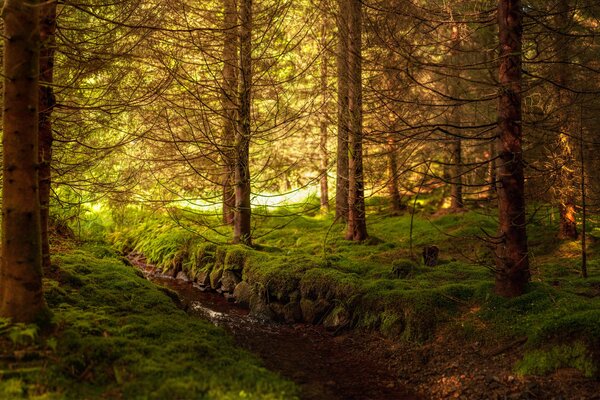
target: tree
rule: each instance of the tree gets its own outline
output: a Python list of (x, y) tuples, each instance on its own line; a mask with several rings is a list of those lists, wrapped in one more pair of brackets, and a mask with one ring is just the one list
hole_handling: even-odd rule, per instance
[(499, 220), (500, 238), (496, 250), (496, 269), (495, 292), (501, 296), (514, 297), (522, 294), (530, 278), (527, 243), (522, 140), (522, 101), (521, 97), (522, 85), (522, 46), (523, 14), (521, 0), (498, 0), (498, 15), (500, 50), (499, 80), (500, 86), (498, 113), (499, 137), (498, 144), (499, 160), (497, 181), (498, 179)]
[(348, 50), (348, 78), (349, 82), (348, 99), (348, 105), (350, 121), (348, 139), (348, 227), (346, 239), (357, 241), (362, 241), (368, 238), (367, 232), (364, 196), (363, 161), (363, 138), (362, 125), (363, 121), (362, 98), (362, 12), (360, 0), (351, 0), (349, 5), (348, 32), (349, 43)]
[(40, 37), (41, 43), (39, 63), (39, 149), (39, 186), (41, 229), (42, 263), (44, 272), (49, 270), (51, 265), (49, 239), (48, 231), (49, 227), (50, 196), (51, 190), (51, 170), (53, 135), (51, 117), (56, 101), (53, 88), (54, 78), (54, 60), (56, 49), (56, 1), (48, 1), (40, 5)]
[(38, 94), (40, 33), (39, 7), (23, 0), (6, 0), (3, 7), (4, 25), (4, 78), (3, 151), (2, 258), (0, 266), (0, 316), (11, 318), (16, 322), (32, 322), (42, 316), (47, 310), (42, 288), (42, 264), (39, 183), (38, 178)]
[(252, 58), (252, 0), (241, 0), (240, 23), (241, 28), (240, 39), (240, 68), (241, 74), (239, 98), (238, 125), (236, 130), (235, 145), (235, 202), (234, 225), (234, 243), (243, 243), (251, 246), (251, 189), (249, 155), (251, 132), (251, 124)]
[(348, 30), (349, 10), (348, 0), (338, 0), (338, 14), (336, 19), (338, 34), (337, 65), (337, 89), (338, 95), (337, 104), (338, 110), (337, 133), (336, 180), (336, 218), (347, 222), (349, 213), (348, 202), (348, 194), (349, 189), (348, 184), (348, 173), (349, 169), (348, 150), (349, 120), (349, 101), (348, 97), (349, 91), (349, 34)]
[(231, 153), (236, 133), (236, 121), (238, 73), (238, 51), (239, 41), (237, 0), (223, 0), (224, 6), (224, 21), (223, 68), (222, 101), (223, 123), (223, 145), (221, 150), (223, 162), (223, 222), (228, 225), (234, 224), (235, 206), (235, 156)]

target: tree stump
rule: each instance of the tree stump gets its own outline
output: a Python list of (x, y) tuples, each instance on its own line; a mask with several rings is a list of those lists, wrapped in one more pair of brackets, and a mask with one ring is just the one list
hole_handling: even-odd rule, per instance
[(437, 266), (438, 262), (439, 253), (439, 249), (437, 246), (433, 245), (428, 245), (423, 248), (423, 259), (424, 265), (431, 267)]

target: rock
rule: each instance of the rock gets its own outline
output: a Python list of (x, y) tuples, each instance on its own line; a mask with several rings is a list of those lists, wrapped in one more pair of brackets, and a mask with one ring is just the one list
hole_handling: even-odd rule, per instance
[(190, 282), (191, 280), (187, 273), (185, 271), (181, 271), (176, 275), (175, 279), (180, 280), (186, 282)]
[(343, 307), (337, 306), (323, 321), (323, 325), (327, 330), (336, 331), (345, 327), (349, 325), (350, 321), (350, 316), (347, 310)]
[(269, 305), (276, 317), (277, 321), (290, 324), (302, 321), (302, 311), (299, 303), (288, 303), (284, 305), (277, 302), (273, 302), (269, 304)]
[(256, 294), (252, 294), (250, 301), (250, 311), (249, 316), (263, 322), (269, 322), (275, 320), (275, 315), (268, 304), (262, 300), (262, 298)]
[(439, 253), (439, 249), (437, 246), (433, 245), (428, 245), (423, 248), (423, 259), (424, 265), (431, 267), (435, 267), (438, 263)]
[(304, 321), (308, 323), (315, 324), (319, 324), (323, 319), (327, 312), (329, 312), (331, 308), (331, 304), (327, 301), (323, 299), (313, 300), (303, 299), (300, 302), (300, 306)]
[(221, 279), (221, 289), (225, 292), (233, 293), (237, 285), (241, 282), (241, 278), (234, 271), (228, 270), (224, 270)]
[(202, 270), (197, 273), (195, 280), (199, 286), (210, 286), (210, 270)]
[(253, 291), (251, 285), (244, 281), (242, 281), (236, 285), (234, 290), (233, 295), (237, 303), (244, 307), (249, 307), (250, 303), (251, 296), (253, 295)]
[(219, 289), (221, 284), (221, 279), (223, 274), (223, 270), (221, 269), (214, 269), (210, 274), (210, 285), (212, 289)]

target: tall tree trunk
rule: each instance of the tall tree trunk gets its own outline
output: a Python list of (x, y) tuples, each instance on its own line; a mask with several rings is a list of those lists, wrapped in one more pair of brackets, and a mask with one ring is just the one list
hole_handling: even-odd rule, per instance
[(240, 243), (251, 245), (251, 188), (249, 162), (249, 148), (251, 132), (250, 120), (251, 116), (252, 66), (252, 50), (251, 46), (252, 20), (252, 0), (241, 0), (240, 19), (241, 30), (240, 39), (240, 65), (241, 77), (239, 93), (239, 102), (238, 125), (236, 132), (235, 143), (236, 156), (235, 161), (235, 186), (234, 243)]
[(346, 236), (347, 240), (362, 241), (368, 238), (367, 232), (364, 197), (363, 162), (362, 133), (362, 19), (361, 0), (350, 0), (349, 15), (349, 64), (349, 103), (350, 125), (348, 145), (349, 151), (349, 161), (348, 184), (349, 191), (348, 198), (349, 209), (348, 216), (348, 230)]
[(6, 0), (3, 7), (4, 29), (4, 77), (3, 152), (2, 257), (0, 265), (0, 317), (12, 318), (16, 322), (33, 322), (47, 309), (42, 290), (42, 269), (40, 204), (38, 186), (38, 118), (39, 40), (39, 6), (22, 0)]
[(496, 249), (496, 269), (495, 290), (497, 294), (507, 297), (522, 295), (530, 278), (526, 229), (526, 219), (522, 143), (522, 111), (521, 106), (522, 68), (522, 8), (520, 0), (499, 0), (498, 14), (500, 47), (500, 64), (499, 73), (500, 89), (498, 113), (499, 135), (498, 149), (499, 153), (498, 182), (500, 242)]
[[(462, 138), (458, 136), (452, 139), (451, 146), (452, 171), (451, 174), (451, 188), (450, 193), (451, 199), (450, 210), (456, 212), (464, 208), (463, 199), (463, 180), (462, 176), (463, 172), (462, 159)], [(451, 48), (451, 53), (452, 63), (455, 68), (459, 65), (460, 49), (461, 44), (460, 27), (459, 23), (454, 23), (452, 27)], [(460, 76), (457, 76), (457, 82), (449, 85), (452, 91), (451, 96), (454, 98), (461, 96), (461, 87)], [(453, 109), (453, 123), (460, 127), (462, 120), (461, 116), (462, 110), (455, 106)]]
[(236, 104), (238, 85), (238, 47), (239, 43), (238, 20), (237, 0), (223, 0), (224, 10), (224, 28), (225, 34), (223, 48), (223, 73), (222, 96), (221, 100), (223, 112), (222, 160), (223, 164), (222, 197), (223, 207), (223, 223), (229, 225), (234, 224), (235, 196), (235, 153), (233, 149), (236, 132), (237, 104)]
[(557, 63), (556, 68), (557, 91), (556, 96), (558, 100), (558, 110), (557, 114), (559, 135), (557, 145), (558, 149), (559, 171), (559, 180), (554, 189), (555, 194), (557, 198), (560, 217), (559, 237), (566, 239), (576, 239), (578, 235), (576, 220), (576, 192), (574, 168), (574, 154), (571, 137), (573, 133), (573, 125), (569, 110), (572, 101), (572, 97), (567, 88), (569, 84), (569, 76), (568, 65), (570, 53), (569, 49), (570, 41), (567, 35), (570, 21), (568, 0), (558, 0), (556, 12), (556, 27), (554, 45), (555, 58)]
[(320, 82), (320, 89), (322, 97), (322, 109), (320, 121), (320, 144), (319, 148), (320, 152), (320, 199), (321, 211), (325, 212), (329, 212), (330, 208), (329, 203), (328, 169), (329, 163), (329, 155), (327, 147), (328, 141), (328, 88), (328, 64), (329, 60), (327, 48), (327, 20), (324, 15), (321, 26), (321, 49), (322, 53), (321, 57)]
[(349, 79), (348, 75), (349, 67), (349, 54), (348, 50), (349, 42), (348, 24), (349, 16), (349, 9), (348, 0), (338, 0), (338, 13), (337, 17), (338, 41), (337, 68), (338, 100), (337, 155), (336, 188), (336, 219), (340, 219), (344, 221), (348, 221), (348, 206), (349, 202), (348, 197), (348, 173), (349, 169), (348, 152), (349, 113), (348, 102)]
[(48, 229), (49, 229), (49, 217), (51, 182), (51, 170), (53, 135), (51, 120), (51, 116), (56, 102), (53, 88), (54, 74), (54, 58), (56, 46), (56, 1), (44, 2), (40, 7), (40, 37), (41, 43), (39, 65), (40, 80), (39, 103), (39, 185), (41, 228), (42, 264), (44, 272), (50, 270), (51, 264)]

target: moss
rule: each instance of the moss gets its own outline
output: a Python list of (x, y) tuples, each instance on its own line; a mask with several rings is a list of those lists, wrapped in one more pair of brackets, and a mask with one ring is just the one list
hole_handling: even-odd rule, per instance
[[(241, 393), (250, 398), (281, 399), (296, 398), (296, 387), (262, 367), (255, 358), (234, 346), (232, 340), (221, 330), (204, 321), (192, 318), (177, 308), (170, 298), (151, 283), (137, 276), (135, 270), (122, 264), (118, 259), (108, 257), (98, 258), (89, 253), (77, 251), (57, 256), (54, 260), (63, 272), (78, 277), (77, 287), (72, 286), (73, 280), (59, 281), (46, 280), (45, 285), (58, 329), (53, 346), (39, 345), (51, 351), (51, 362), (30, 373), (24, 379), (4, 380), (0, 383), (0, 398), (52, 398), (69, 399), (92, 398), (155, 398), (174, 397), (184, 399), (238, 399)], [(82, 275), (75, 271), (86, 271)]]
[(564, 368), (569, 367), (578, 369), (587, 377), (598, 377), (598, 364), (594, 362), (590, 350), (583, 342), (577, 341), (572, 343), (556, 345), (540, 349), (532, 350), (526, 353), (523, 359), (516, 364), (516, 372), (522, 375), (526, 374), (543, 375), (553, 372), (560, 368)]
[(245, 262), (247, 257), (247, 251), (240, 246), (235, 246), (228, 249), (227, 250), (224, 260), (224, 270), (228, 270), (241, 271), (244, 267)]

